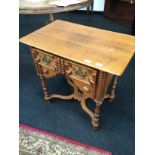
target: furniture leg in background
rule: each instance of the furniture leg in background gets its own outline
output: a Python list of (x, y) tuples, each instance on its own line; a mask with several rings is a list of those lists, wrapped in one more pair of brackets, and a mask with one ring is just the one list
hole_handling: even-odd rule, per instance
[(43, 75), (40, 75), (40, 76), (42, 87), (44, 94), (44, 98), (47, 103), (49, 102), (48, 98), (48, 94), (46, 84), (45, 77), (44, 79)]
[(46, 2), (39, 3), (39, 2), (34, 3), (30, 1), (29, 2), (26, 0), (20, 0), (19, 3), (19, 13), (22, 14), (48, 14), (48, 22), (47, 20), (46, 24), (52, 23), (54, 20), (54, 15), (52, 14), (63, 12), (68, 12), (77, 10), (83, 8), (88, 8), (88, 12), (90, 9), (92, 13), (93, 9), (93, 0), (85, 0), (75, 3), (70, 3), (66, 6), (65, 4), (64, 7), (62, 3), (62, 5), (60, 4), (61, 5), (56, 5), (54, 4), (58, 1), (56, 0), (48, 0), (48, 3)]
[(48, 14), (48, 19), (47, 24), (52, 23), (54, 20), (54, 15), (55, 14), (52, 13)]

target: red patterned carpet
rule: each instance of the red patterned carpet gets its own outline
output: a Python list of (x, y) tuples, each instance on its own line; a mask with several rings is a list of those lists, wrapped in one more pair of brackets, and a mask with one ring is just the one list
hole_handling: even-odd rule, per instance
[(89, 145), (83, 144), (73, 140), (63, 137), (41, 130), (37, 129), (21, 124), (20, 123), (19, 134), (19, 151), (20, 155), (112, 155), (112, 153)]

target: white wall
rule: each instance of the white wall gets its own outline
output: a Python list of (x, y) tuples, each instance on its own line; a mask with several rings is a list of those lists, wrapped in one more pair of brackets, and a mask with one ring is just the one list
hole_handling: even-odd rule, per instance
[(102, 11), (103, 13), (104, 7), (105, 0), (94, 0), (94, 11)]
[[(94, 9), (92, 10), (97, 11), (103, 12), (104, 10), (104, 6), (105, 0), (94, 0)], [(84, 9), (79, 9), (82, 10), (86, 10), (86, 8), (82, 8)]]

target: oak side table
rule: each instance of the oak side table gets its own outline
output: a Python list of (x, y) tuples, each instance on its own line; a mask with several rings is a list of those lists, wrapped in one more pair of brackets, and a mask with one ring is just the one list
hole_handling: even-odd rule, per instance
[[(100, 113), (100, 109), (103, 102), (106, 97), (111, 101), (115, 98), (115, 89), (117, 81), (118, 76), (121, 76), (131, 59), (134, 53), (134, 36), (108, 31), (81, 25), (59, 20), (58, 20), (20, 39), (20, 43), (21, 42), (30, 46), (31, 51), (37, 73), (41, 80), (44, 96), (45, 101), (48, 101), (52, 98), (71, 99), (73, 98), (79, 101), (83, 110), (89, 115), (92, 121), (93, 129), (97, 129), (99, 127)], [(60, 73), (64, 75), (69, 83), (73, 88), (73, 92), (70, 96), (65, 96), (58, 94), (48, 94), (46, 83), (46, 78), (50, 78)], [(89, 98), (94, 100), (96, 104), (94, 111), (91, 111), (87, 106), (85, 101)]]

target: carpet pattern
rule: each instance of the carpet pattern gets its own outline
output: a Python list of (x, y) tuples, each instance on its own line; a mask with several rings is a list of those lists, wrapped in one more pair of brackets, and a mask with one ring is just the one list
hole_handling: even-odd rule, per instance
[(61, 137), (51, 133), (46, 132), (26, 126), (21, 124), (19, 130), (19, 154), (22, 155), (111, 155), (111, 152), (106, 151), (95, 148), (87, 145), (81, 144), (75, 141)]

